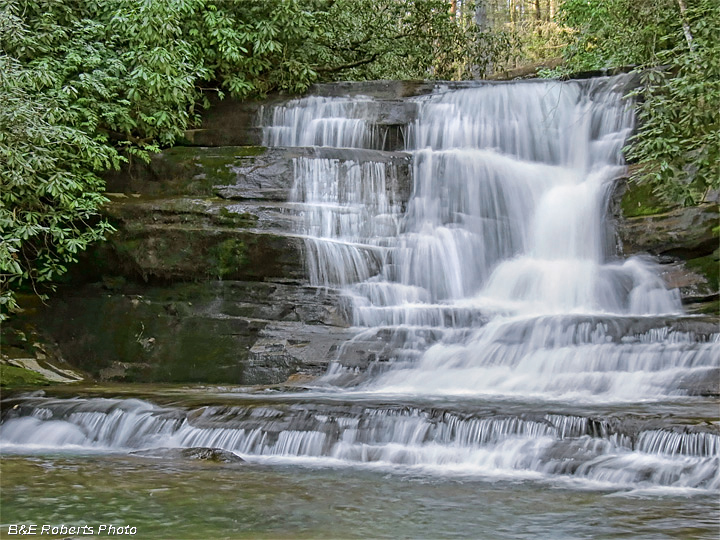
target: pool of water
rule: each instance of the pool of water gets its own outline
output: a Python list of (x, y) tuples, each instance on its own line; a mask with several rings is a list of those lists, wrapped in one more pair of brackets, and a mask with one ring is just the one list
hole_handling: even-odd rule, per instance
[[(400, 437), (399, 426), (385, 422), (405, 419), (401, 411), (410, 411), (409, 426), (415, 426), (415, 412), (432, 423), (451, 418), (555, 418), (570, 413), (604, 420), (609, 427), (625, 421), (624, 431), (662, 425), (666, 431), (712, 423), (717, 417), (717, 400), (687, 398), (673, 402), (572, 406), (565, 404), (446, 399), (399, 400), (375, 395), (312, 392), (280, 393), (267, 390), (250, 393), (234, 388), (137, 386), (57, 387), (41, 395), (19, 396), (2, 401), (5, 421), (0, 428), (1, 534), (9, 539), (12, 525), (93, 526), (136, 527), (136, 538), (160, 539), (281, 538), (437, 538), (529, 539), (626, 538), (630, 539), (695, 538), (717, 539), (720, 532), (720, 503), (715, 489), (693, 487), (689, 482), (664, 482), (658, 472), (685, 462), (688, 470), (698, 460), (717, 471), (718, 458), (711, 448), (706, 456), (647, 454), (615, 446), (587, 459), (607, 475), (549, 474), (541, 462), (521, 460), (512, 468), (492, 459), (478, 468), (478, 460), (462, 458), (466, 451), (483, 453), (483, 442), (455, 449), (461, 455), (454, 460), (420, 452), (415, 459), (387, 459), (391, 451), (376, 459), (352, 459), (333, 452), (304, 453), (255, 451), (243, 453), (228, 444), (208, 444), (238, 453), (246, 461), (234, 463), (206, 461), (160, 452), (138, 455), (137, 449), (189, 445), (167, 434), (160, 438), (117, 438), (123, 424), (137, 435), (153, 419), (186, 417), (199, 428), (223, 427), (228, 433), (254, 422), (254, 411), (278, 416), (261, 416), (266, 431), (300, 427), (299, 421), (315, 418), (305, 429), (323, 430), (328, 417), (342, 418), (360, 411), (368, 423), (371, 416)], [(43, 418), (44, 435), (30, 443), (13, 443), (13, 415), (23, 410), (33, 418)], [(77, 445), (58, 437), (72, 422), (107, 438)], [(620, 456), (632, 460), (633, 474), (619, 481), (609, 464)], [(567, 442), (582, 441), (586, 452), (612, 434), (568, 436)], [(126, 424), (111, 423), (121, 409), (125, 414), (145, 410)], [(63, 410), (85, 407), (83, 422)], [(552, 460), (563, 460), (562, 445)], [(437, 444), (447, 452), (455, 443)], [(197, 411), (214, 411), (212, 416), (199, 416)], [(387, 450), (396, 444), (391, 440), (381, 446)]]
[(252, 463), (222, 464), (182, 460), (172, 461), (121, 455), (5, 455), (0, 462), (2, 477), (2, 531), (6, 535), (10, 524), (91, 525), (111, 524), (138, 528), (136, 537), (152, 539), (291, 538), (463, 538), (524, 539), (631, 538), (635, 539), (690, 538), (716, 539), (720, 530), (719, 504), (716, 496), (656, 496), (649, 492), (626, 493), (621, 496), (600, 490), (553, 487), (531, 481), (486, 481), (458, 476), (451, 478), (348, 467), (341, 468), (300, 466), (277, 463)]

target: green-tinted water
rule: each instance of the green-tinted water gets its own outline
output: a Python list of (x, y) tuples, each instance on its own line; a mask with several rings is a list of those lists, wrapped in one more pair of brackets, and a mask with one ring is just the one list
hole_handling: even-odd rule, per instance
[(327, 538), (468, 538), (501, 539), (626, 538), (630, 539), (697, 538), (717, 539), (720, 528), (718, 501), (711, 496), (681, 497), (644, 495), (616, 497), (603, 492), (556, 488), (532, 482), (486, 482), (475, 479), (429, 477), (350, 468), (316, 468), (269, 464), (221, 464), (108, 455), (4, 456), (1, 461), (3, 538), (11, 524), (90, 525), (97, 529), (100, 524), (137, 527), (136, 538), (159, 539)]

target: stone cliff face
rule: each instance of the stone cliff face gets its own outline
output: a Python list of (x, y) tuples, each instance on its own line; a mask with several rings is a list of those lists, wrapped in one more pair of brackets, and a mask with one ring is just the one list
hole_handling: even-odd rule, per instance
[[(385, 151), (260, 147), (261, 131), (257, 124), (262, 108), (278, 102), (221, 102), (210, 111), (202, 128), (188, 132), (185, 143), (154, 156), (149, 164), (134, 163), (106, 179), (109, 199), (104, 212), (118, 230), (105, 243), (86, 254), (47, 306), (34, 306), (11, 324), (31, 336), (30, 327), (41, 328), (58, 347), (57, 351), (91, 376), (103, 380), (155, 382), (202, 382), (244, 384), (273, 384), (323, 373), (341, 345), (352, 337), (336, 291), (308, 286), (304, 265), (304, 243), (293, 223), (298, 217), (289, 203), (295, 158), (308, 157), (383, 163), (394, 182), (389, 186), (391, 199), (406, 201), (411, 192), (410, 155), (392, 150), (403, 147), (399, 127), (409, 124), (414, 109), (398, 98), (432, 89), (424, 83), (344, 84), (317, 88), (319, 94), (362, 92), (385, 98), (383, 121)], [(375, 344), (358, 342), (348, 355), (366, 363)], [(15, 343), (13, 356), (34, 356), (31, 344)]]
[[(394, 181), (389, 188), (392, 201), (406, 203), (412, 190), (410, 155), (402, 152), (404, 128), (413, 120), (417, 105), (402, 98), (432, 91), (428, 83), (380, 83), (347, 83), (317, 87), (323, 96), (359, 93), (378, 98), (384, 147), (376, 150), (345, 150), (310, 148), (262, 148), (257, 120), (265, 104), (223, 102), (209, 112), (203, 128), (187, 133), (186, 145), (164, 150), (147, 165), (135, 163), (107, 179), (110, 202), (105, 211), (118, 230), (106, 243), (88, 254), (48, 305), (29, 310), (12, 324), (19, 329), (29, 323), (43, 329), (57, 344), (63, 356), (94, 377), (104, 380), (249, 384), (277, 384), (322, 374), (351, 334), (338, 292), (308, 285), (304, 267), (304, 242), (293, 222), (299, 218), (289, 201), (293, 183), (293, 159), (308, 157), (383, 163)], [(691, 209), (654, 209), (646, 194), (620, 180), (611, 207), (622, 255), (645, 253), (658, 259), (670, 287), (679, 287), (688, 305), (701, 310), (717, 310), (718, 216), (717, 200)], [(382, 356), (382, 343), (356, 341), (343, 349), (343, 364), (361, 368)]]
[(117, 229), (105, 245), (95, 248), (76, 269), (73, 284), (63, 288), (48, 307), (38, 313), (39, 325), (48, 330), (66, 356), (93, 376), (108, 380), (180, 382), (187, 381), (244, 384), (279, 384), (294, 374), (315, 375), (324, 372), (339, 346), (351, 337), (336, 292), (309, 286), (304, 274), (304, 240), (294, 232), (292, 204), (288, 202), (293, 184), (293, 159), (305, 156), (380, 162), (394, 172), (393, 197), (408, 198), (410, 186), (409, 156), (398, 152), (354, 151), (342, 152), (310, 148), (278, 149), (231, 147), (176, 147), (157, 154), (149, 165), (136, 165), (108, 180), (110, 202), (104, 210)]

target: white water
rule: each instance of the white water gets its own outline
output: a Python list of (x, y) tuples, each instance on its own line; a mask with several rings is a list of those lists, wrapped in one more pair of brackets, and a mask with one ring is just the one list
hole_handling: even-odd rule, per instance
[[(355, 282), (366, 282), (360, 296), (367, 296), (371, 305), (385, 308), (408, 304), (482, 300), (514, 313), (595, 312), (648, 314), (681, 312), (677, 296), (665, 290), (660, 280), (639, 261), (609, 264), (605, 220), (606, 197), (614, 179), (623, 173), (621, 150), (633, 126), (632, 104), (623, 99), (622, 78), (591, 84), (547, 82), (530, 84), (490, 85), (432, 96), (419, 104), (419, 117), (409, 130), (408, 149), (413, 151), (413, 193), (397, 232), (398, 208), (387, 204), (384, 166), (364, 167), (358, 175), (340, 175), (338, 160), (302, 159), (296, 163), (296, 200), (307, 204), (305, 233), (322, 243), (387, 244), (382, 269), (367, 283), (367, 271), (356, 276)], [(372, 109), (368, 100), (309, 98), (275, 109), (273, 126), (266, 129), (266, 142), (275, 145), (317, 145), (364, 148), (373, 142)], [(336, 269), (347, 264), (351, 276), (358, 261), (310, 250), (309, 265)], [(356, 323), (369, 326), (375, 322), (360, 309)], [(337, 282), (310, 274), (314, 283), (331, 285)], [(345, 166), (358, 168), (350, 154)]]
[[(350, 149), (345, 160), (297, 159), (295, 200), (304, 207), (307, 260), (311, 284), (342, 287), (351, 301), (353, 323), (362, 330), (356, 341), (372, 341), (392, 333), (381, 375), (364, 384), (364, 391), (421, 395), (493, 395), (568, 400), (633, 401), (683, 395), (682, 382), (708, 374), (716, 367), (717, 346), (686, 336), (675, 344), (658, 334), (629, 335), (624, 344), (610, 338), (607, 331), (616, 318), (682, 314), (678, 292), (667, 290), (652, 264), (637, 258), (618, 261), (606, 211), (614, 179), (623, 174), (622, 149), (633, 125), (632, 103), (624, 99), (626, 78), (620, 77), (589, 82), (496, 84), (432, 95), (418, 100), (418, 118), (409, 128), (407, 146), (413, 161), (413, 192), (406, 209), (388, 202), (387, 168), (381, 163), (356, 163)], [(276, 109), (265, 142), (278, 145), (320, 144), (361, 148), (379, 144), (373, 126), (380, 109), (368, 98), (347, 99), (307, 98)], [(341, 384), (349, 379), (340, 354), (326, 381)], [(586, 315), (600, 317), (588, 323)]]
[(453, 412), (402, 407), (308, 405), (302, 407), (284, 405), (240, 407), (210, 406), (186, 412), (177, 408), (162, 408), (141, 400), (27, 398), (4, 419), (0, 448), (3, 452), (90, 451), (126, 452), (149, 449), (206, 447), (226, 449), (253, 461), (280, 460), (329, 465), (352, 464), (392, 470), (412, 470), (435, 474), (573, 482), (601, 489), (684, 489), (708, 494), (719, 489), (720, 435), (707, 431), (681, 432), (671, 429), (639, 429), (584, 417), (553, 414), (537, 414), (527, 417), (512, 415), (480, 414), (466, 415)]
[(308, 235), (306, 240), (308, 275), (311, 283), (317, 285), (345, 285), (366, 281), (379, 271), (385, 245), (391, 242), (398, 234), (399, 206), (390, 202), (387, 192), (393, 179), (387, 177), (385, 164), (371, 162), (361, 163), (328, 159), (296, 158), (294, 162), (295, 184), (292, 193), (292, 200), (303, 205), (303, 234)]

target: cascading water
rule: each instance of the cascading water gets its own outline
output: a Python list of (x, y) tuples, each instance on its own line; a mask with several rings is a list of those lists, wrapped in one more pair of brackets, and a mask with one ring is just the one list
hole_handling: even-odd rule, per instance
[[(667, 290), (649, 262), (640, 259), (618, 260), (605, 213), (614, 179), (623, 174), (622, 149), (633, 126), (632, 104), (623, 98), (628, 80), (618, 77), (591, 81), (488, 84), (456, 90), (442, 89), (414, 100), (416, 119), (403, 133), (412, 163), (412, 195), (403, 201), (396, 169), (381, 157), (389, 139), (379, 103), (369, 98), (305, 98), (275, 108), (265, 132), (265, 144), (276, 146), (324, 146), (342, 148), (343, 159), (299, 157), (294, 161), (295, 183), (291, 201), (298, 212), (298, 234), (305, 238), (308, 278), (313, 286), (341, 288), (357, 337), (346, 343), (316, 391), (297, 395), (228, 397), (236, 404), (195, 408), (161, 407), (142, 401), (24, 398), (5, 407), (0, 444), (4, 449), (63, 448), (127, 451), (160, 447), (210, 446), (233, 451), (248, 459), (340, 465), (363, 464), (390, 470), (553, 481), (613, 490), (647, 489), (715, 493), (719, 485), (720, 441), (715, 400), (693, 394), (716, 392), (720, 343), (717, 330), (694, 327), (682, 310), (677, 292)], [(383, 352), (363, 371), (343, 363), (348, 350), (379, 342)]]
[[(622, 98), (622, 79), (590, 84), (541, 83), (487, 86), (435, 95), (420, 103), (419, 119), (411, 126), (407, 145), (414, 155), (414, 189), (398, 235), (375, 234), (373, 221), (398, 222), (398, 211), (386, 203), (384, 178), (366, 174), (343, 181), (326, 160), (299, 160), (297, 200), (306, 206), (306, 233), (329, 246), (338, 243), (387, 247), (380, 257), (369, 249), (365, 266), (379, 258), (383, 267), (368, 280), (358, 274), (354, 282), (363, 282), (359, 295), (383, 312), (408, 304), (447, 304), (470, 301), (505, 312), (520, 313), (589, 311), (624, 314), (679, 313), (680, 303), (642, 263), (607, 264), (604, 213), (612, 181), (622, 173), (621, 150), (633, 124), (632, 105)], [(310, 98), (276, 110), (264, 142), (287, 147), (309, 143), (362, 149), (378, 144), (369, 101)], [(325, 266), (331, 276), (341, 267), (357, 266), (357, 262), (309, 248), (309, 266)], [(355, 323), (367, 327), (383, 320), (383, 315), (357, 308)], [(349, 220), (346, 214), (356, 214), (359, 202), (363, 212), (362, 219)], [(334, 285), (339, 281), (315, 279), (315, 285)]]
[(619, 489), (647, 487), (713, 491), (719, 489), (718, 463), (720, 452), (720, 435), (700, 426), (691, 431), (675, 427), (660, 429), (630, 421), (606, 420), (546, 412), (498, 414), (492, 410), (455, 411), (362, 403), (350, 405), (311, 404), (284, 400), (273, 403), (238, 406), (208, 406), (185, 413), (174, 407), (162, 408), (141, 400), (27, 398), (5, 416), (2, 449), (33, 451), (61, 448), (97, 451), (134, 451), (161, 447), (218, 447), (258, 459), (279, 461), (302, 459), (304, 463), (326, 464), (363, 463), (382, 468), (416, 469), (424, 472), (457, 475), (478, 475), (498, 478), (576, 480), (597, 487)]
[[(677, 291), (668, 291), (649, 264), (637, 258), (617, 262), (606, 224), (606, 210), (613, 181), (623, 173), (622, 149), (633, 125), (632, 103), (623, 98), (628, 79), (621, 77), (586, 82), (560, 83), (497, 84), (440, 93), (418, 100), (418, 116), (406, 136), (413, 158), (413, 191), (404, 214), (387, 202), (387, 186), (380, 172), (339, 176), (337, 163), (303, 159), (296, 165), (296, 199), (304, 211), (308, 267), (314, 285), (343, 286), (351, 302), (353, 323), (364, 330), (357, 339), (370, 340), (380, 332), (391, 335), (383, 375), (365, 383), (365, 390), (395, 393), (534, 396), (541, 398), (631, 400), (677, 394), (686, 378), (714, 372), (713, 346), (676, 332), (673, 344), (663, 337), (653, 340), (647, 330), (628, 335), (613, 329), (631, 317), (672, 316), (682, 312)], [(378, 113), (368, 99), (346, 100), (311, 98), (276, 109), (266, 142), (286, 146), (314, 141), (350, 147), (366, 147), (379, 143), (372, 117)], [(327, 379), (343, 382), (342, 355)]]
[[(294, 200), (304, 205), (304, 227), (302, 232), (306, 235), (307, 262), (309, 279), (313, 285), (346, 285), (367, 280), (378, 272), (384, 244), (389, 243), (398, 233), (398, 205), (390, 202), (387, 193), (388, 184), (392, 179), (387, 178), (385, 164), (370, 162), (365, 163), (347, 162), (342, 163), (337, 160), (299, 158), (294, 161), (296, 182), (292, 194)], [(312, 201), (312, 205), (305, 205), (306, 201)]]

